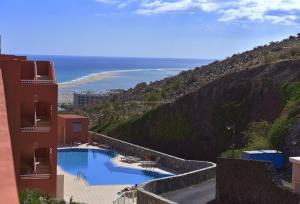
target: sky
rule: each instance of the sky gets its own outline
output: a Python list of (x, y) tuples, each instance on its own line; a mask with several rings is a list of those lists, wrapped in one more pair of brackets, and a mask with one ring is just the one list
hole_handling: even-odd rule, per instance
[(4, 53), (25, 54), (62, 55), (144, 57), (196, 58), (215, 59), (220, 59), (272, 41), (280, 40), (300, 32), (300, 0), (0, 0), (0, 33), (2, 37), (2, 49)]

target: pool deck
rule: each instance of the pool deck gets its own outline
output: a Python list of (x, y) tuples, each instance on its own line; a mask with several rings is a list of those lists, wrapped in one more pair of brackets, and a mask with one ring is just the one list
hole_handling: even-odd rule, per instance
[[(132, 184), (116, 185), (103, 185), (89, 186), (86, 181), (71, 174), (66, 172), (58, 166), (57, 169), (57, 175), (64, 175), (64, 199), (68, 202), (72, 196), (73, 201), (91, 204), (109, 204), (113, 202), (113, 201), (118, 195), (117, 193), (126, 187), (132, 186)], [(137, 164), (139, 163), (128, 164), (130, 163), (121, 162), (120, 159), (124, 156), (120, 154), (116, 154), (118, 155), (111, 160), (115, 165), (128, 168), (131, 168), (144, 170), (145, 169)], [(100, 148), (84, 144), (73, 148), (79, 148), (100, 149)], [(169, 172), (160, 168), (154, 168), (152, 171), (161, 173), (165, 174), (169, 174)]]

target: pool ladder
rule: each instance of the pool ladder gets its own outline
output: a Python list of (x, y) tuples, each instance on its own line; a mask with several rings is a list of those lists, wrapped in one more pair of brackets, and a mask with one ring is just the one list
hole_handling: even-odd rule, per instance
[(76, 179), (78, 180), (82, 179), (86, 179), (86, 178), (85, 174), (81, 171), (77, 171), (77, 175)]

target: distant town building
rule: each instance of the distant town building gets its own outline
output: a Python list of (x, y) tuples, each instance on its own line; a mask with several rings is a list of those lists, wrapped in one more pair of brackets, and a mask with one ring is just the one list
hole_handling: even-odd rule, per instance
[(107, 95), (105, 94), (96, 93), (91, 91), (86, 91), (88, 92), (73, 93), (73, 99), (74, 107), (77, 108), (81, 108), (89, 104), (93, 103), (100, 102), (104, 101), (107, 97)]
[(81, 143), (85, 143), (89, 142), (88, 125), (88, 118), (77, 115), (71, 114), (61, 114), (63, 115), (58, 115), (58, 140), (60, 144), (68, 144)]

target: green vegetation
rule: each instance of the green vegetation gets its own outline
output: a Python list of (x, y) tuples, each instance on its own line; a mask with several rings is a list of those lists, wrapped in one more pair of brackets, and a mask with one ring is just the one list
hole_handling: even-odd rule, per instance
[(300, 82), (293, 82), (291, 83), (287, 83), (283, 85), (282, 90), (284, 95), (285, 103), (287, 103), (293, 101), (297, 101), (300, 97)]
[(248, 141), (247, 148), (250, 149), (255, 149), (259, 150), (261, 149), (265, 149), (269, 148), (268, 134), (270, 130), (271, 126), (271, 124), (266, 121), (261, 121), (259, 122), (253, 122), (249, 123), (247, 130), (242, 133), (244, 136)]
[[(235, 149), (234, 154), (234, 158), (237, 159), (241, 159), (242, 153), (243, 151), (252, 150), (248, 148), (242, 148), (240, 149)], [(232, 150), (230, 149), (228, 150), (227, 150), (220, 155), (223, 157), (228, 158), (232, 158)]]
[(182, 88), (184, 83), (182, 79), (178, 77), (178, 78), (173, 81), (172, 83), (168, 83), (163, 87), (162, 91), (163, 93), (167, 93), (178, 92), (179, 89)]
[[(269, 123), (265, 121), (257, 122), (253, 122), (249, 123), (246, 131), (242, 132), (243, 137), (247, 141), (243, 148), (237, 149), (235, 152), (235, 158), (240, 158), (243, 151), (249, 150), (253, 150), (266, 149), (270, 148), (282, 151), (284, 147), (285, 143), (285, 138), (293, 124), (295, 118), (300, 112), (300, 82), (291, 82), (283, 85), (281, 91), (282, 89), (283, 101), (284, 107), (279, 117), (275, 120), (273, 124), (269, 124)], [(231, 149), (222, 153), (222, 156), (228, 157), (232, 157), (232, 153)]]
[(299, 46), (295, 46), (287, 49), (280, 49), (274, 52), (269, 52), (264, 56), (263, 63), (273, 63), (281, 60), (290, 59), (298, 59), (300, 56), (300, 48)]
[(108, 121), (106, 121), (101, 124), (95, 126), (90, 129), (95, 132), (99, 132), (103, 134), (107, 134), (116, 128), (122, 125), (123, 124), (133, 121), (139, 117), (139, 115), (133, 115), (130, 117), (124, 118), (126, 117), (116, 119), (112, 119)]
[(282, 90), (284, 98), (284, 102), (285, 106), (281, 114), (278, 119), (274, 122), (268, 136), (269, 138), (269, 142), (271, 147), (278, 150), (283, 150), (283, 148), (285, 144), (285, 138), (294, 121), (295, 117), (300, 113), (300, 82), (293, 82), (283, 85)]
[(161, 100), (162, 100), (163, 96), (162, 98), (162, 93), (160, 92), (154, 92), (154, 91), (149, 93), (144, 97), (144, 101), (149, 102), (157, 102)]
[(33, 189), (27, 189), (19, 193), (19, 195), (20, 203), (23, 204), (68, 204), (80, 204), (76, 202), (75, 203), (71, 197), (69, 201), (70, 202), (67, 202), (63, 200), (57, 200), (53, 198), (46, 194), (40, 192), (40, 191)]
[[(234, 158), (241, 158), (242, 151), (259, 150), (264, 149), (268, 149), (269, 147), (268, 133), (269, 133), (271, 126), (271, 124), (266, 121), (261, 121), (259, 122), (253, 122), (249, 123), (246, 131), (242, 132), (242, 136), (247, 142), (246, 146), (244, 148), (236, 149), (234, 152)], [(224, 157), (232, 157), (232, 150), (230, 149), (221, 154)]]
[(173, 119), (171, 121), (162, 119), (161, 122), (158, 127), (156, 132), (158, 140), (171, 141), (175, 142), (174, 141), (178, 142), (183, 140), (191, 135), (191, 131), (190, 124), (186, 117), (181, 113), (174, 113)]
[(274, 122), (271, 129), (269, 133), (269, 143), (271, 148), (278, 150), (283, 150), (283, 148), (285, 144), (285, 138), (288, 132), (288, 131), (292, 125), (292, 120), (288, 120), (282, 117), (280, 117)]

